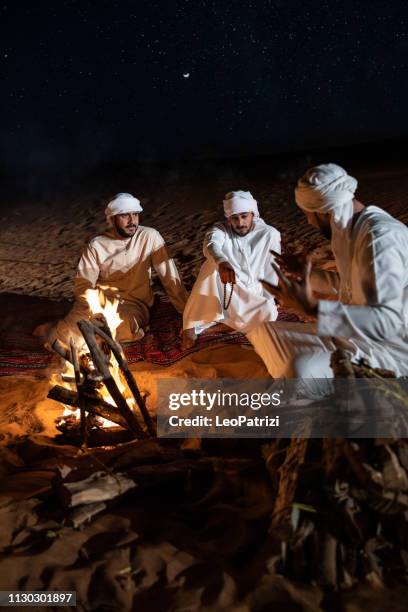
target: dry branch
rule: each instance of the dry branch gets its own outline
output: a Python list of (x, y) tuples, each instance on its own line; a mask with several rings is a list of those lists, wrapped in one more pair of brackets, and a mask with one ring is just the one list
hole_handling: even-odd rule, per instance
[(279, 470), (279, 484), (272, 519), (272, 531), (284, 533), (286, 538), (290, 537), (292, 531), (291, 518), (292, 507), (294, 503), (300, 475), (300, 470), (304, 463), (309, 440), (304, 438), (292, 440), (287, 448), (285, 459)]
[(98, 344), (95, 337), (95, 333), (98, 329), (90, 321), (82, 320), (78, 322), (78, 326), (83, 335), (88, 346), (93, 360), (94, 365), (103, 377), (103, 381), (118, 409), (125, 420), (130, 430), (136, 437), (141, 438), (146, 437), (142, 428), (139, 424), (134, 414), (128, 405), (125, 399), (120, 392), (110, 372), (108, 359)]
[[(112, 427), (103, 429), (95, 428), (89, 429), (87, 445), (89, 448), (104, 447), (112, 447), (130, 442), (135, 439), (133, 433), (127, 428), (125, 429), (121, 427)], [(56, 438), (57, 443), (71, 445), (77, 447), (82, 445), (82, 440), (79, 428), (80, 427), (62, 431)]]
[(53, 344), (52, 345), (52, 349), (61, 357), (70, 363), (72, 363), (72, 360), (71, 353), (67, 347), (62, 343), (58, 340), (55, 340)]
[(71, 337), (70, 344), (71, 358), (74, 369), (75, 375), (75, 382), (77, 391), (79, 407), (80, 411), (80, 418), (81, 434), (84, 446), (86, 446), (87, 440), (87, 433), (86, 410), (86, 405), (83, 394), (83, 389), (81, 383), (81, 377), (77, 350), (74, 342)]
[[(124, 376), (129, 388), (133, 395), (142, 415), (148, 430), (151, 435), (155, 435), (156, 433), (154, 425), (133, 375), (130, 370), (122, 349), (121, 345), (113, 339), (110, 333), (106, 333), (105, 327), (101, 328), (95, 325), (95, 333), (99, 335), (108, 345), (112, 351), (117, 361), (118, 365)], [(106, 324), (107, 329), (109, 329)]]
[[(96, 396), (89, 395), (85, 393), (84, 395), (84, 399), (86, 403), (86, 408), (89, 413), (95, 416), (99, 416), (123, 427), (127, 427), (126, 422), (118, 409), (102, 399)], [(70, 390), (56, 384), (49, 392), (47, 396), (49, 398), (64, 404), (74, 407), (79, 407), (79, 401), (78, 394)]]

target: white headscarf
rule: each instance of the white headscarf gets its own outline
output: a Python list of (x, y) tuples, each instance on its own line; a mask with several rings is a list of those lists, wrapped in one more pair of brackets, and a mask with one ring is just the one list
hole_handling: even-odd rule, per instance
[(315, 213), (330, 213), (335, 223), (344, 226), (348, 224), (348, 217), (352, 217), (352, 201), (357, 187), (357, 183), (356, 179), (348, 175), (346, 171), (341, 167), (332, 163), (319, 165), (310, 169), (299, 180), (295, 192), (295, 199), (299, 207), (308, 212)]
[(259, 216), (257, 202), (249, 191), (238, 190), (227, 193), (223, 201), (225, 218), (229, 218), (231, 215), (252, 212), (257, 219)]
[(129, 193), (120, 193), (115, 196), (115, 198), (109, 202), (105, 210), (106, 219), (109, 224), (112, 224), (112, 217), (119, 214), (133, 213), (137, 213), (142, 212), (143, 208), (141, 206), (140, 201)]
[(295, 192), (296, 202), (300, 208), (309, 213), (325, 213), (330, 214), (332, 233), (332, 249), (335, 257), (338, 270), (342, 279), (340, 300), (348, 302), (351, 296), (351, 283), (349, 266), (350, 244), (350, 235), (353, 216), (353, 199), (358, 184), (356, 179), (351, 176), (341, 167), (332, 163), (319, 165), (310, 169), (299, 180)]

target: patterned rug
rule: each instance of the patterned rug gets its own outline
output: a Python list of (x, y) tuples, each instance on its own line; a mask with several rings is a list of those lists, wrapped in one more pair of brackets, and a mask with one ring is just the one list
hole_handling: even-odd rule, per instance
[[(169, 302), (160, 299), (152, 308), (150, 326), (149, 330), (141, 341), (123, 344), (128, 363), (143, 361), (166, 366), (170, 365), (190, 354), (205, 348), (222, 343), (233, 344), (250, 344), (243, 334), (236, 332), (232, 333), (208, 331), (200, 335), (196, 345), (185, 351), (181, 351), (181, 342), (179, 334), (182, 323), (181, 317)], [(0, 376), (33, 374), (48, 367), (55, 357), (45, 350), (36, 338), (27, 333), (5, 332), (0, 335)], [(278, 320), (291, 321), (299, 321), (297, 315), (281, 312)]]

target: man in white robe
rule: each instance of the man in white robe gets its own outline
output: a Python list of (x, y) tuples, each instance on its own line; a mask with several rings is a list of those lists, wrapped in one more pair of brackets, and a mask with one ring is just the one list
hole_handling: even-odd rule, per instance
[(183, 312), (188, 295), (183, 285), (174, 262), (169, 256), (164, 240), (158, 231), (150, 227), (139, 225), (139, 213), (143, 211), (139, 200), (130, 194), (120, 193), (104, 209), (109, 228), (104, 234), (96, 237), (87, 245), (79, 262), (74, 285), (75, 300), (72, 308), (66, 317), (50, 329), (46, 325), (36, 329), (34, 335), (46, 335), (46, 345), (51, 346), (55, 338), (66, 342), (71, 336), (77, 343), (82, 340), (76, 323), (81, 319), (88, 318), (91, 313), (86, 297), (87, 289), (101, 288), (108, 299), (120, 299), (118, 311), (122, 321), (117, 330), (116, 338), (120, 341), (130, 341), (142, 337), (150, 315), (149, 309), (153, 305), (154, 297), (151, 282), (152, 269), (155, 270), (172, 303), (179, 313)]
[[(265, 323), (247, 335), (273, 378), (332, 378), (333, 374), (330, 365), (330, 354), (338, 346), (347, 349), (354, 359), (366, 358), (372, 366), (394, 370), (397, 376), (406, 376), (408, 372), (408, 228), (376, 205), (365, 206), (354, 197), (357, 181), (336, 164), (325, 164), (311, 169), (299, 180), (295, 195), (298, 206), (305, 212), (308, 222), (321, 230), (330, 239), (338, 272), (329, 272), (312, 268), (311, 263), (284, 256), (276, 258), (282, 269), (276, 269), (280, 279), (279, 288), (264, 284), (284, 306), (293, 307), (316, 318), (316, 324), (285, 323)], [(332, 296), (336, 300), (316, 299), (313, 291)]]
[(262, 277), (267, 279), (272, 283), (277, 281), (277, 276), (271, 265), (271, 250), (280, 253), (280, 233), (274, 228), (268, 225), (260, 218), (257, 203), (249, 192), (237, 191), (226, 194), (224, 202), (225, 223), (217, 223), (205, 236), (203, 250), (206, 261), (202, 266), (185, 308), (183, 316), (183, 347), (187, 348), (193, 345), (199, 333), (216, 324), (222, 329), (235, 330), (246, 333), (263, 322), (276, 320), (278, 312), (275, 301), (262, 286), (258, 279)]

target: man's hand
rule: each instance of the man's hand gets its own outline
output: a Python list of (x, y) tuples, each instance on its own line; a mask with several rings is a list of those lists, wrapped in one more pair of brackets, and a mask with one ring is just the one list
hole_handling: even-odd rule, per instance
[(230, 262), (223, 262), (218, 265), (218, 268), (221, 280), (224, 284), (229, 283), (235, 283), (236, 281), (235, 272), (233, 268), (229, 263)]
[(294, 278), (298, 280), (303, 274), (308, 260), (308, 256), (307, 252), (303, 250), (299, 253), (295, 254), (291, 253), (284, 254), (280, 254), (272, 250), (270, 252), (274, 257), (276, 263), (285, 273), (288, 278)]
[(294, 309), (302, 312), (308, 315), (317, 315), (318, 301), (314, 298), (310, 280), (310, 276), (312, 265), (309, 259), (305, 264), (300, 275), (300, 280), (292, 280), (275, 264), (272, 265), (279, 278), (279, 285), (277, 288), (261, 278), (260, 281), (265, 289), (271, 293), (279, 302), (282, 307)]

